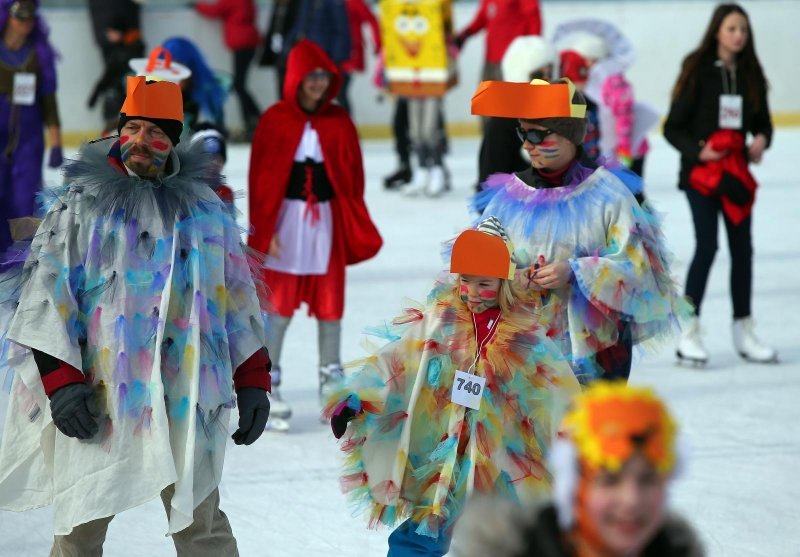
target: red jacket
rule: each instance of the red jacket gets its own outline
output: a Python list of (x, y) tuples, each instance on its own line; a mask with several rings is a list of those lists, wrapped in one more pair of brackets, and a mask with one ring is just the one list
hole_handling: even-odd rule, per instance
[(350, 59), (342, 64), (342, 70), (347, 73), (358, 72), (363, 72), (365, 68), (364, 43), (362, 28), (365, 23), (369, 25), (375, 52), (377, 53), (381, 47), (381, 41), (379, 24), (375, 16), (367, 4), (362, 0), (346, 0), (346, 8), (350, 26), (351, 38), (351, 55)]
[[(353, 264), (373, 257), (381, 247), (382, 240), (369, 214), (364, 201), (364, 182), (363, 161), (356, 129), (346, 111), (333, 103), (343, 80), (335, 65), (320, 47), (308, 40), (302, 40), (289, 53), (282, 100), (273, 105), (262, 115), (256, 128), (252, 145), (249, 175), (249, 208), (250, 222), (254, 229), (248, 244), (261, 252), (267, 252), (286, 193), (295, 152), (303, 134), (305, 124), (309, 121), (318, 134), (326, 172), (334, 191), (331, 207), (334, 219), (334, 242), (342, 242), (347, 264)], [(310, 115), (298, 105), (297, 95), (304, 76), (318, 68), (331, 72), (332, 78), (328, 93), (321, 107)]]
[(478, 11), (470, 24), (459, 35), (462, 41), (486, 28), (486, 46), (485, 59), (487, 63), (500, 63), (507, 48), (516, 37), (524, 35), (541, 35), (542, 24), (539, 0), (481, 0)]
[(223, 19), (223, 31), (225, 43), (229, 49), (234, 50), (254, 49), (258, 47), (261, 41), (259, 33), (255, 25), (256, 10), (254, 0), (219, 0), (213, 3), (201, 3), (195, 4), (196, 11), (205, 17)]
[[(745, 157), (745, 141), (744, 136), (741, 132), (733, 130), (718, 130), (712, 134), (706, 142), (716, 151), (729, 151), (724, 157), (717, 161), (702, 162), (695, 165), (690, 174), (689, 183), (692, 188), (706, 196), (720, 196), (723, 211), (735, 226), (739, 224), (752, 212), (757, 184), (748, 168), (748, 163)], [(735, 203), (725, 195), (721, 195), (719, 189), (724, 173), (728, 173), (741, 183), (749, 196), (749, 200), (744, 203)]]

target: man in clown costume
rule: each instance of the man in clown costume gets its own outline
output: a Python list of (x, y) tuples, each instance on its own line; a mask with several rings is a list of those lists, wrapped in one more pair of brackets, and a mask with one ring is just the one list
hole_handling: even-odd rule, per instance
[(178, 556), (238, 555), (227, 517), (219, 508), (218, 486), (222, 471), (230, 409), (238, 403), (240, 428), (232, 435), (236, 444), (252, 444), (263, 431), (267, 421), (270, 360), (266, 352), (261, 307), (237, 226), (211, 188), (221, 182), (200, 147), (176, 149), (183, 126), (181, 91), (175, 83), (152, 81), (140, 76), (128, 78), (127, 95), (119, 121), (120, 136), (91, 142), (65, 167), (66, 185), (54, 191), (23, 268), (5, 273), (2, 296), (11, 323), (4, 324), (6, 362), (12, 378), (9, 404), (0, 453), (0, 508), (19, 511), (54, 504), (54, 556), (100, 556), (107, 527), (115, 514), (161, 496)]

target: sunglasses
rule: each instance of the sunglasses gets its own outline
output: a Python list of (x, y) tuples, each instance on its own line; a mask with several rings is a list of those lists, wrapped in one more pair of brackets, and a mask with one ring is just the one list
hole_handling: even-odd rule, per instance
[(534, 145), (542, 143), (547, 136), (556, 132), (550, 129), (541, 130), (535, 129), (526, 130), (521, 127), (517, 127), (516, 132), (519, 138), (523, 143), (527, 141)]

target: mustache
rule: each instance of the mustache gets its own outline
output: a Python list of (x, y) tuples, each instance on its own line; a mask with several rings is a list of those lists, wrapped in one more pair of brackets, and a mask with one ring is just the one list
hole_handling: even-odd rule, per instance
[(145, 155), (152, 156), (153, 154), (152, 150), (147, 146), (143, 145), (132, 145), (128, 150), (128, 156), (135, 154)]

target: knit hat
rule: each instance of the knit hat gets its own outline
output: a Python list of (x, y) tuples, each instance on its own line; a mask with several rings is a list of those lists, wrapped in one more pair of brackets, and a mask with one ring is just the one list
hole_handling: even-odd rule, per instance
[(167, 81), (148, 81), (142, 76), (128, 76), (127, 81), (127, 93), (125, 101), (122, 107), (117, 129), (119, 133), (128, 120), (146, 120), (158, 126), (169, 138), (174, 146), (179, 143), (183, 127), (183, 102), (180, 88), (177, 84)]
[(191, 144), (202, 143), (204, 152), (208, 154), (220, 156), (224, 163), (227, 159), (226, 152), (226, 142), (225, 135), (218, 129), (211, 124), (204, 123), (197, 126), (196, 130), (191, 139)]
[(575, 32), (564, 42), (568, 45), (568, 49), (578, 53), (586, 59), (597, 60), (605, 58), (609, 53), (608, 46), (603, 38), (596, 34), (588, 32)]
[(528, 83), (531, 78), (531, 74), (553, 65), (556, 59), (555, 51), (548, 41), (539, 36), (519, 36), (510, 44), (502, 58), (501, 66), (503, 81)]
[[(522, 118), (527, 122), (541, 126), (550, 129), (559, 135), (565, 138), (577, 146), (581, 146), (586, 133), (587, 121), (585, 117), (581, 118), (569, 117), (553, 117), (549, 118), (534, 118), (532, 119)], [(573, 105), (581, 106), (585, 107), (587, 103), (583, 94), (579, 90), (573, 89), (571, 101)], [(573, 83), (568, 79), (560, 79), (558, 83)]]
[(453, 273), (492, 277), (509, 280), (514, 278), (515, 266), (512, 255), (513, 247), (501, 223), (496, 217), (490, 216), (479, 224), (477, 229), (466, 230), (457, 237), (453, 246), (451, 257), (450, 272)]

